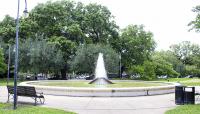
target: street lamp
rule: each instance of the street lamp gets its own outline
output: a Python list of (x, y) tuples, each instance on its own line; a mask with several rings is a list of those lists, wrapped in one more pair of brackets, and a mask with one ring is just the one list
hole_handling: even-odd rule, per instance
[[(13, 109), (16, 109), (17, 107), (17, 84), (18, 70), (18, 49), (19, 41), (18, 43), (19, 33), (19, 14), (20, 4), (20, 0), (18, 0), (18, 7), (17, 11), (16, 26), (16, 34), (15, 43), (16, 43), (15, 47), (16, 45), (15, 50), (16, 48), (15, 53), (15, 62), (14, 77), (14, 102)], [(24, 13), (26, 17), (26, 13), (28, 13), (27, 8), (27, 1), (25, 0), (25, 8)]]
[(119, 54), (119, 77), (122, 78), (121, 65), (121, 51)]
[(125, 51), (124, 49), (120, 51), (119, 56), (119, 75), (121, 79), (122, 77), (122, 72), (123, 74), (122, 66), (123, 68), (122, 63), (122, 56)]

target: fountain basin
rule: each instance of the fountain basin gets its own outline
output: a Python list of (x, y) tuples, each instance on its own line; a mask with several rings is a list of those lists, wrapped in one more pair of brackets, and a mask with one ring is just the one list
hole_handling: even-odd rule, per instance
[[(24, 82), (20, 83), (20, 85), (27, 86), (34, 86), (38, 92), (42, 92), (47, 95), (51, 95), (70, 96), (75, 96), (80, 97), (78, 96), (85, 97), (127, 97), (136, 96), (155, 95), (173, 93), (175, 90), (175, 86), (180, 84), (176, 83), (162, 82), (166, 85), (151, 87), (136, 87), (118, 88), (111, 88), (101, 87), (97, 88), (85, 87), (62, 87), (46, 86), (36, 85), (32, 85), (32, 83), (37, 83), (42, 81), (27, 81), (29, 82)], [(45, 80), (44, 82), (46, 82)]]

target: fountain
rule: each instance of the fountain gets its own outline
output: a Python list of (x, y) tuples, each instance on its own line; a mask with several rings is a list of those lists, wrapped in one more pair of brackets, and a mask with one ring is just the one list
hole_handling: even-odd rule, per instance
[[(20, 85), (25, 86), (34, 86), (38, 92), (42, 92), (47, 95), (56, 95), (69, 96), (73, 96), (100, 97), (124, 97), (148, 95), (154, 95), (163, 94), (172, 93), (175, 91), (174, 89), (177, 84), (176, 83), (164, 82), (160, 82), (164, 85), (157, 86), (137, 87), (121, 87), (123, 88), (117, 87), (112, 87), (110, 88), (108, 84), (113, 84), (113, 85), (118, 83), (127, 82), (136, 83), (140, 82), (151, 83), (159, 83), (159, 82), (153, 82), (148, 81), (148, 82), (143, 81), (125, 80), (113, 80), (114, 84), (109, 80), (108, 79), (104, 64), (103, 55), (102, 53), (99, 53), (95, 71), (95, 79), (90, 82), (88, 82), (87, 80), (83, 81), (82, 79), (82, 82), (86, 82), (86, 84), (93, 86), (92, 84), (96, 85), (93, 87), (67, 87), (47, 86), (40, 85), (40, 84), (47, 83), (47, 84), (52, 83), (64, 83), (67, 81), (65, 80), (54, 80), (38, 81), (34, 81), (24, 82), (20, 83)], [(68, 80), (67, 82), (74, 84), (73, 80)], [(76, 80), (77, 82), (81, 82), (81, 80)]]
[(103, 55), (104, 54), (100, 53), (99, 54), (96, 67), (95, 72), (95, 79), (88, 83), (91, 84), (101, 85), (114, 84), (109, 80), (108, 79), (107, 74), (105, 68), (103, 57)]

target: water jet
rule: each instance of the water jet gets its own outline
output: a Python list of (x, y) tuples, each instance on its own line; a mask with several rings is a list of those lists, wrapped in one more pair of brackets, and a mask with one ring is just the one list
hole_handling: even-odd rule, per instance
[(91, 84), (102, 85), (113, 84), (109, 79), (108, 81), (107, 73), (105, 69), (104, 61), (103, 57), (103, 53), (99, 53), (99, 56), (98, 57), (96, 66), (95, 71), (95, 79), (88, 83)]

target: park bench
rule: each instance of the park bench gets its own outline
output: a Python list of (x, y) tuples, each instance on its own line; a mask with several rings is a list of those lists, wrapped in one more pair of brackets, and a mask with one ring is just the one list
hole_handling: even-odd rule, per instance
[[(17, 99), (18, 97), (19, 96), (30, 97), (34, 99), (35, 103), (35, 105), (36, 105), (38, 101), (37, 99), (39, 99), (41, 104), (44, 104), (45, 100), (44, 95), (43, 97), (43, 93), (37, 93), (35, 89), (35, 87), (29, 86), (17, 86)], [(8, 93), (8, 103), (10, 99), (10, 97), (11, 95), (13, 99), (14, 97), (14, 86), (7, 85)]]

